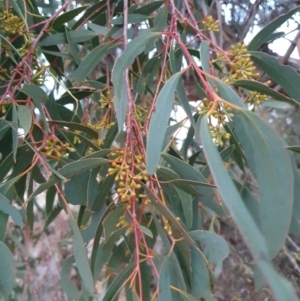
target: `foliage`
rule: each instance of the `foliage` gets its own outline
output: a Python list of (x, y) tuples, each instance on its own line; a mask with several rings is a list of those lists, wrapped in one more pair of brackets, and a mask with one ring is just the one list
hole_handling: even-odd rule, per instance
[[(276, 18), (255, 36), (248, 47), (241, 42), (232, 44), (229, 50), (217, 43), (215, 38), (222, 25), (209, 8), (192, 1), (168, 1), (97, 1), (73, 7), (73, 1), (67, 1), (49, 16), (38, 1), (1, 1), (0, 136), (0, 291), (4, 298), (12, 300), (20, 289), (14, 278), (15, 269), (7, 232), (8, 216), (27, 233), (33, 229), (37, 207), (46, 221), (44, 231), (63, 209), (70, 217), (72, 252), (62, 263), (60, 286), (71, 300), (116, 300), (124, 287), (127, 300), (214, 300), (214, 282), (221, 272), (223, 260), (229, 255), (229, 248), (225, 240), (214, 231), (218, 217), (232, 217), (250, 250), (257, 267), (278, 300), (298, 300), (293, 286), (274, 270), (271, 261), (281, 249), (288, 234), (299, 232), (299, 184), (299, 175), (291, 151), (299, 151), (299, 146), (288, 146), (263, 120), (260, 105), (274, 99), (298, 107), (300, 102), (300, 75), (289, 66), (284, 66), (272, 56), (259, 51), (259, 47), (270, 39), (278, 27), (299, 11), (298, 7)], [(192, 78), (197, 90), (197, 102), (191, 101), (185, 86), (185, 78)], [(46, 192), (45, 210), (37, 201), (37, 195)], [(69, 278), (73, 272), (81, 284), (77, 287)], [(164, 248), (159, 251), (154, 247), (159, 236)], [(175, 113), (180, 108), (187, 116), (179, 120)], [(102, 291), (97, 291), (94, 284), (101, 280), (103, 284)], [(281, 92), (272, 89), (272, 81), (281, 86)], [(93, 246), (90, 255), (86, 247), (91, 241)], [(269, 80), (261, 80), (264, 72)]]

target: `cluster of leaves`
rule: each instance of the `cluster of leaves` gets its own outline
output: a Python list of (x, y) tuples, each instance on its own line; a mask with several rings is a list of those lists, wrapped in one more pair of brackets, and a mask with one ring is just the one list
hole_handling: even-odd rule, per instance
[[(63, 209), (70, 215), (73, 252), (62, 264), (61, 287), (71, 300), (92, 300), (102, 296), (104, 300), (115, 300), (124, 287), (127, 300), (194, 300), (201, 297), (213, 301), (213, 283), (222, 270), (222, 262), (230, 253), (226, 241), (213, 231), (216, 217), (232, 216), (252, 253), (256, 267), (269, 285), (278, 300), (298, 300), (292, 286), (275, 271), (271, 262), (281, 248), (288, 233), (299, 231), (299, 173), (284, 143), (253, 110), (269, 97), (300, 106), (299, 75), (289, 67), (283, 66), (274, 58), (256, 51), (280, 25), (297, 12), (298, 8), (276, 19), (255, 36), (248, 46), (236, 44), (228, 52), (212, 42), (209, 33), (217, 30), (218, 22), (211, 17), (201, 14), (199, 8), (183, 0), (188, 15), (183, 15), (174, 1), (146, 1), (140, 5), (126, 1), (109, 0), (72, 8), (69, 0), (50, 17), (42, 16), (34, 2), (12, 1), (2, 2), (1, 49), (0, 192), (0, 286), (2, 295), (8, 299), (15, 286), (13, 257), (7, 245), (6, 228), (9, 215), (20, 228), (34, 226), (36, 197), (46, 190), (45, 229)], [(183, 78), (186, 72), (194, 78), (200, 102), (193, 106), (188, 100)], [(278, 93), (259, 81), (254, 62), (275, 82), (283, 88), (288, 96)], [(187, 117), (170, 125), (170, 117), (174, 107), (182, 107)], [(81, 277), (81, 290), (72, 284), (69, 278), (72, 269)], [(189, 130), (183, 141), (176, 140), (176, 133), (188, 124)], [(158, 236), (164, 245), (161, 253), (153, 251)], [(104, 281), (102, 292), (95, 292), (95, 281)], [(85, 247), (92, 239), (94, 245), (89, 259)], [(80, 206), (76, 218), (69, 205)], [(255, 197), (249, 187), (257, 183), (258, 191)]]

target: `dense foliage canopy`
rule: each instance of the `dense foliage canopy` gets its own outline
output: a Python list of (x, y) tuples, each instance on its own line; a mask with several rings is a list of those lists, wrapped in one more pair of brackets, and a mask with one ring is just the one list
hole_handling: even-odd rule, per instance
[[(108, 0), (64, 1), (7, 0), (0, 3), (0, 39), (1, 43), (0, 76), (0, 290), (4, 300), (17, 300), (24, 291), (36, 301), (26, 273), (30, 267), (30, 255), (26, 250), (29, 239), (40, 241), (44, 232), (63, 210), (68, 214), (70, 223), (66, 244), (73, 246), (61, 265), (60, 282), (66, 300), (117, 300), (122, 289), (127, 300), (214, 300), (214, 284), (221, 272), (223, 261), (229, 254), (228, 244), (218, 233), (218, 220), (228, 218), (234, 221), (253, 256), (256, 285), (267, 282), (277, 301), (298, 300), (294, 287), (274, 269), (271, 260), (279, 253), (289, 233), (300, 234), (300, 177), (293, 153), (300, 151), (300, 146), (288, 145), (268, 124), (264, 108), (278, 109), (283, 104), (297, 110), (300, 103), (300, 77), (296, 70), (287, 65), (290, 53), (280, 60), (268, 49), (268, 44), (286, 34), (277, 29), (287, 21), (296, 20), (300, 10), (295, 1), (222, 1), (171, 0), (159, 1)], [(255, 25), (262, 28), (246, 45), (243, 41)], [(32, 230), (40, 215), (44, 221), (43, 228), (34, 236)]]

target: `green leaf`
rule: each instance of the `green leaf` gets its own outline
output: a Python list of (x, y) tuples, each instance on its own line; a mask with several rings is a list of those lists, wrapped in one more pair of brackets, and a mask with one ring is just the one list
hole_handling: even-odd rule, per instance
[[(83, 158), (81, 159), (71, 163), (69, 163), (63, 166), (58, 172), (60, 175), (66, 178), (71, 178), (74, 174), (95, 168), (95, 167), (100, 166), (107, 163), (109, 161), (108, 160), (101, 158), (89, 158), (87, 159)], [(52, 175), (46, 183), (40, 185), (35, 191), (35, 192), (28, 197), (27, 201), (31, 200), (34, 197), (61, 180), (57, 175)]]
[(125, 267), (113, 281), (111, 285), (109, 286), (105, 295), (102, 300), (103, 301), (112, 301), (117, 296), (121, 289), (125, 284), (132, 272), (134, 267), (136, 266), (136, 263), (135, 262), (131, 262)]
[(298, 234), (300, 231), (300, 174), (299, 169), (298, 169), (294, 158), (293, 159), (294, 184), (294, 201), (292, 219), (290, 228), (290, 232), (295, 235), (299, 235)]
[(4, 243), (0, 241), (0, 297), (5, 298), (3, 299), (8, 299), (11, 292), (15, 284), (15, 274), (13, 257), (9, 249)]
[[(183, 276), (183, 271), (180, 265), (174, 251), (173, 250), (170, 254), (170, 259), (172, 267), (176, 276), (179, 287), (183, 290), (187, 289), (184, 277)], [(171, 249), (171, 244), (167, 236), (165, 231), (162, 227), (161, 223), (160, 223), (155, 215), (153, 217), (157, 231), (162, 240), (163, 244), (164, 250), (168, 255)]]
[(155, 11), (159, 8), (164, 4), (164, 1), (157, 1), (144, 5), (136, 10), (135, 13), (146, 15), (149, 15)]
[(203, 251), (207, 259), (211, 264), (211, 269), (213, 273), (215, 280), (219, 276), (221, 272), (224, 259), (228, 257), (230, 251), (227, 243), (224, 238), (212, 232), (200, 230), (190, 231), (189, 233), (192, 238), (196, 241), (201, 242), (199, 243), (204, 244)]
[(252, 80), (239, 80), (232, 83), (232, 85), (246, 89), (252, 91), (254, 91), (271, 96), (275, 99), (282, 101), (287, 102), (291, 104), (299, 106), (299, 103), (292, 99), (287, 97), (284, 95), (270, 88), (266, 85), (262, 83)]
[[(176, 158), (167, 154), (163, 154), (162, 156), (171, 167), (181, 178), (199, 182), (206, 183), (206, 178), (199, 172), (191, 166), (183, 161)], [(211, 209), (219, 215), (224, 215), (224, 210), (221, 205), (216, 203), (215, 198), (215, 193), (211, 187), (198, 186), (193, 186), (198, 192), (202, 194), (200, 201), (207, 207)]]
[(67, 127), (70, 129), (84, 132), (90, 136), (95, 139), (98, 139), (98, 132), (93, 129), (89, 127), (78, 123), (72, 122), (61, 121), (55, 120), (49, 121), (50, 124), (53, 124), (65, 127)]
[(175, 188), (179, 196), (180, 200), (182, 204), (183, 211), (186, 223), (187, 228), (190, 229), (191, 229), (193, 222), (193, 215), (192, 200), (192, 196), (181, 189)]
[(78, 175), (73, 176), (69, 181), (64, 184), (65, 191), (65, 195), (68, 202), (69, 203), (73, 205), (80, 205), (88, 207), (87, 193), (88, 191), (88, 182), (90, 174), (89, 170), (84, 172)]
[(147, 172), (150, 176), (155, 173), (160, 158), (160, 154), (162, 150), (164, 139), (166, 132), (170, 116), (173, 106), (173, 102), (176, 88), (179, 80), (182, 74), (180, 71), (171, 77), (166, 83), (161, 90), (157, 98), (155, 106), (155, 110), (151, 117), (149, 127), (147, 141), (146, 160)]
[[(151, 32), (135, 39), (128, 43), (126, 48), (122, 54), (115, 62), (112, 72), (112, 82), (115, 90), (114, 103), (115, 108), (118, 115), (118, 111), (125, 106), (122, 104), (122, 100), (124, 89), (124, 73), (126, 69), (133, 63), (136, 57), (140, 54), (145, 51), (147, 43), (152, 40), (158, 37), (160, 33)], [(123, 129), (119, 127), (122, 123), (123, 126), (123, 120), (118, 120), (119, 128), (119, 132)]]
[(153, 234), (150, 229), (144, 226), (140, 225), (138, 225), (138, 228), (145, 234), (151, 238), (153, 238)]
[(6, 228), (8, 219), (8, 215), (1, 212), (3, 211), (0, 211), (0, 212), (0, 242), (4, 242), (5, 240)]
[[(209, 74), (211, 73), (209, 61), (210, 41), (203, 41), (201, 44), (200, 49), (200, 53), (201, 65), (204, 71)], [(208, 78), (208, 82), (211, 83), (210, 78)]]
[(32, 115), (31, 111), (27, 106), (19, 105), (17, 108), (18, 114), (18, 118), (20, 123), (23, 128), (24, 132), (24, 136), (25, 136), (29, 133), (32, 123)]
[(165, 259), (159, 273), (159, 288), (158, 299), (161, 300), (172, 300), (171, 290), (170, 285), (170, 268), (169, 264), (170, 255), (168, 255)]
[(61, 211), (63, 208), (59, 206), (58, 206), (54, 208), (47, 217), (43, 228), (43, 231), (45, 231), (47, 227), (51, 224)]
[(107, 208), (106, 210), (101, 217), (99, 221), (98, 226), (95, 233), (94, 238), (94, 242), (91, 257), (91, 268), (93, 272), (93, 274), (96, 270), (96, 265), (95, 267), (96, 262), (96, 258), (100, 241), (102, 235), (103, 229), (103, 222), (106, 218), (116, 207), (116, 205), (112, 202)]
[(11, 216), (12, 220), (21, 228), (23, 228), (23, 220), (21, 215), (18, 209), (11, 205), (10, 202), (4, 195), (0, 194), (0, 211)]
[(47, 121), (42, 104), (46, 103), (48, 99), (48, 98), (47, 94), (43, 91), (43, 89), (33, 84), (24, 84), (22, 88), (18, 89), (22, 92), (28, 96), (33, 100), (41, 115), (42, 120), (43, 118), (44, 127), (46, 132), (49, 133), (50, 131)]
[[(268, 107), (273, 109), (286, 110), (292, 107), (291, 106), (291, 105), (285, 102), (284, 104), (284, 102), (272, 101), (266, 101), (262, 103), (261, 102), (260, 107)], [(297, 104), (298, 106), (298, 103)]]
[(38, 104), (46, 103), (48, 99), (48, 97), (46, 93), (45, 93), (43, 89), (33, 84), (24, 84), (22, 88), (18, 89), (22, 92), (31, 98), (32, 98), (35, 103)]
[(198, 190), (193, 187), (193, 185), (199, 186), (214, 187), (216, 187), (215, 186), (206, 182), (199, 182), (180, 178), (180, 177), (177, 173), (170, 169), (165, 167), (159, 166), (157, 170), (157, 175), (163, 179), (166, 183), (167, 184), (173, 184), (177, 187), (190, 194), (191, 195), (202, 195)]
[[(135, 23), (140, 23), (145, 21), (149, 19), (149, 16), (141, 14), (133, 13), (135, 14), (128, 14), (128, 24)], [(111, 24), (118, 25), (123, 25), (124, 23), (124, 17), (122, 16), (115, 18), (111, 20)]]
[(154, 20), (154, 30), (157, 32), (162, 32), (166, 28), (168, 17), (168, 11), (167, 7), (165, 7), (161, 9), (155, 17)]
[(294, 152), (300, 153), (300, 146), (289, 146), (287, 147), (286, 148)]
[(87, 5), (83, 6), (81, 6), (69, 11), (62, 14), (55, 18), (52, 24), (52, 28), (57, 29), (63, 25), (63, 24), (72, 20), (82, 12), (89, 6)]
[(244, 239), (252, 253), (255, 260), (258, 266), (268, 282), (278, 301), (295, 300), (299, 300), (293, 288), (289, 282), (277, 274), (270, 262), (267, 247), (264, 238), (249, 212), (245, 206), (230, 177), (211, 138), (207, 123), (207, 118), (203, 118), (201, 126), (201, 138), (205, 154), (215, 182), (219, 190), (219, 192), (224, 203), (230, 212), (232, 217), (239, 229)]
[[(123, 204), (121, 204), (115, 209), (104, 219), (103, 224), (104, 231), (105, 243), (107, 243), (107, 242), (112, 235), (120, 229), (116, 226), (121, 216), (122, 216), (125, 214), (126, 206)], [(118, 239), (119, 237), (115, 238)]]
[[(71, 31), (69, 32), (72, 39), (74, 43), (78, 43), (85, 42), (92, 39), (94, 37), (98, 34), (94, 32), (89, 30), (84, 29), (80, 29), (80, 30)], [(61, 44), (65, 44), (67, 43), (67, 39), (65, 33), (56, 33), (58, 34), (54, 34), (50, 35), (38, 43), (38, 46), (48, 46)]]
[(261, 222), (261, 231), (265, 239), (271, 258), (275, 257), (284, 243), (290, 226), (293, 204), (293, 173), (289, 155), (282, 141), (258, 116), (251, 112), (242, 110), (234, 119), (236, 126), (235, 132), (243, 148), (251, 171), (256, 178), (259, 188), (258, 194), (259, 196), (259, 210)]
[(73, 41), (71, 35), (69, 34), (69, 30), (66, 26), (65, 28), (65, 32), (69, 47), (70, 51), (71, 54), (77, 66), (80, 65), (81, 61), (81, 58), (80, 58), (78, 49), (76, 45)]
[[(181, 77), (178, 82), (176, 90), (179, 100), (180, 103), (182, 107), (185, 111), (193, 127), (196, 125), (193, 116), (187, 95), (187, 93), (185, 89), (183, 80)], [(176, 57), (175, 50), (172, 46), (169, 54), (170, 58), (170, 62), (171, 72), (174, 74), (179, 71), (181, 70), (182, 54), (180, 57)]]
[(63, 261), (61, 265), (60, 282), (61, 287), (68, 297), (72, 300), (79, 301), (80, 297), (80, 293), (75, 283), (73, 283), (70, 279), (70, 275), (73, 263), (74, 263), (75, 259), (74, 260), (74, 255), (71, 255), (66, 258)]
[(211, 281), (209, 272), (205, 261), (205, 257), (194, 248), (191, 248), (190, 253), (191, 251), (191, 274), (192, 272), (191, 291), (192, 295), (199, 298), (201, 297), (205, 297), (205, 299), (212, 300), (216, 301), (213, 297), (211, 293)]
[(248, 45), (248, 51), (254, 51), (259, 49), (261, 45), (268, 41), (272, 33), (277, 29), (285, 22), (289, 19), (298, 11), (299, 11), (300, 7), (298, 6), (287, 13), (281, 15), (275, 19), (266, 26), (256, 34)]
[(93, 204), (91, 210), (95, 212), (99, 211), (105, 204), (106, 203), (106, 199), (110, 192), (113, 186), (115, 181), (114, 182), (115, 176), (113, 175), (111, 176), (107, 176), (104, 180), (100, 185), (97, 195)]
[(263, 71), (267, 73), (270, 78), (284, 89), (289, 96), (298, 102), (300, 102), (300, 86), (299, 84), (300, 80), (300, 76), (294, 69), (289, 66), (285, 66), (280, 64), (279, 60), (267, 54), (260, 52), (251, 51), (250, 53), (253, 60)]
[[(184, 291), (177, 289), (176, 291), (182, 296), (184, 301), (197, 301), (200, 299), (197, 299), (191, 295), (187, 293)], [(205, 301), (213, 301), (215, 300), (214, 298), (208, 299), (207, 296)]]
[(114, 101), (115, 105), (116, 115), (118, 126), (118, 131), (119, 133), (122, 132), (124, 125), (126, 117), (127, 111), (128, 100), (128, 96), (127, 92), (126, 85), (125, 81), (123, 81), (121, 90), (122, 92), (121, 97), (119, 100), (119, 102)]
[(99, 63), (103, 60), (105, 56), (111, 52), (112, 50), (118, 46), (118, 44), (103, 44), (105, 45), (100, 45), (92, 50), (82, 61), (78, 68), (75, 71), (72, 76), (72, 79), (78, 83), (80, 83), (86, 79), (92, 72)]
[(76, 221), (69, 207), (67, 207), (71, 222), (71, 227), (73, 231), (74, 235), (72, 243), (73, 245), (73, 250), (75, 261), (77, 265), (78, 270), (85, 287), (88, 292), (92, 295), (94, 294), (94, 283), (92, 273), (90, 267), (84, 242), (79, 229)]
[(12, 143), (13, 157), (15, 162), (16, 162), (16, 158), (18, 145), (18, 117), (17, 110), (15, 105), (12, 105), (12, 120), (11, 124), (12, 130)]
[(103, 36), (107, 35), (108, 31), (108, 28), (107, 27), (98, 25), (93, 23), (89, 23), (88, 26), (89, 28), (95, 32), (100, 35), (104, 35)]
[(152, 205), (168, 220), (172, 228), (173, 233), (174, 237), (178, 237), (182, 238), (183, 237), (189, 244), (189, 245), (193, 246), (197, 249), (198, 248), (194, 240), (193, 240), (185, 229), (178, 221), (170, 209), (158, 199), (156, 197), (149, 189), (146, 185), (142, 183), (143, 189), (144, 187), (145, 192), (149, 197)]
[(234, 89), (229, 86), (226, 84), (221, 80), (217, 78), (214, 78), (210, 80), (214, 83), (218, 89), (219, 92), (221, 97), (225, 100), (241, 108), (246, 108), (246, 105), (239, 96)]
[(97, 281), (99, 277), (99, 275), (102, 269), (104, 264), (108, 261), (112, 254), (111, 250), (104, 250), (104, 248), (103, 244), (100, 244), (98, 248), (95, 261), (94, 280)]

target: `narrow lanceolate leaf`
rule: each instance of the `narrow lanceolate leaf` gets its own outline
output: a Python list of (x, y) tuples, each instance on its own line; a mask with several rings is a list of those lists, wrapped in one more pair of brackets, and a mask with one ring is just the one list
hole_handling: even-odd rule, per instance
[(85, 80), (87, 76), (89, 76), (98, 64), (103, 60), (106, 55), (110, 53), (113, 49), (117, 47), (118, 44), (105, 44), (99, 46), (95, 48), (84, 58), (79, 66), (75, 71), (72, 76), (72, 79), (78, 83), (80, 83), (84, 80)]
[(153, 217), (158, 234), (161, 237), (164, 249), (164, 251), (168, 254), (170, 253), (170, 259), (174, 274), (177, 279), (178, 284), (179, 288), (185, 291), (186, 291), (186, 283), (183, 275), (183, 271), (176, 256), (174, 251), (170, 252), (171, 249), (171, 245), (170, 241), (167, 236), (166, 232), (163, 228), (161, 224), (158, 220), (156, 216), (154, 215)]
[(61, 265), (60, 282), (60, 284), (63, 290), (71, 300), (79, 301), (80, 297), (80, 293), (75, 283), (73, 283), (70, 279), (70, 275), (73, 263), (75, 262), (73, 254), (65, 259), (63, 261)]
[(15, 207), (10, 204), (10, 202), (4, 195), (0, 194), (0, 211), (1, 211), (6, 214), (10, 215), (12, 219), (16, 224), (17, 225), (22, 228), (23, 226), (23, 220), (21, 215), (19, 211)]
[(42, 104), (47, 102), (48, 98), (47, 94), (43, 91), (43, 89), (33, 84), (24, 84), (24, 86), (20, 89), (19, 90), (31, 98), (34, 102), (39, 111), (40, 111), (41, 117), (43, 119), (45, 131), (49, 134), (50, 130), (47, 121)]
[(65, 127), (67, 127), (71, 130), (75, 130), (84, 132), (89, 135), (95, 139), (99, 138), (98, 137), (98, 132), (93, 129), (87, 126), (74, 122), (70, 122), (55, 120), (53, 120), (49, 122), (49, 123)]
[(237, 114), (234, 120), (236, 127), (235, 132), (244, 150), (248, 164), (257, 181), (259, 188), (259, 210), (261, 223), (260, 227), (268, 248), (271, 259), (278, 253), (285, 241), (290, 226), (293, 204), (293, 173), (289, 155), (282, 141), (258, 116), (251, 112), (242, 110), (240, 114)]
[(15, 283), (14, 266), (13, 257), (9, 249), (4, 243), (0, 241), (0, 295), (1, 299), (8, 299), (9, 296), (13, 288)]
[[(133, 40), (127, 44), (126, 48), (123, 53), (116, 61), (113, 68), (112, 73), (112, 81), (114, 88), (114, 102), (115, 108), (122, 108), (121, 102), (125, 100), (121, 98), (124, 90), (124, 73), (126, 69), (133, 63), (136, 57), (140, 54), (145, 51), (147, 44), (150, 40), (154, 39), (160, 35), (160, 33), (150, 32)], [(118, 120), (118, 124), (123, 124), (122, 120)], [(121, 130), (119, 127), (119, 131)]]
[(170, 267), (169, 269), (170, 261), (169, 263), (170, 256), (167, 256), (165, 260), (164, 261), (159, 274), (160, 275), (159, 278), (159, 300), (172, 300), (172, 298), (170, 286), (171, 285), (170, 280)]
[(212, 301), (217, 301), (213, 297), (211, 293), (211, 283), (210, 274), (207, 268), (206, 262), (205, 261), (205, 257), (194, 248), (190, 248), (191, 256), (191, 289), (192, 295), (198, 297), (196, 298), (204, 297), (206, 301), (207, 300)]
[(24, 136), (26, 136), (30, 130), (32, 123), (32, 116), (31, 111), (28, 107), (21, 105), (17, 107), (18, 114), (18, 118), (20, 123), (23, 128), (24, 132)]
[(62, 14), (55, 19), (52, 25), (52, 26), (54, 29), (58, 28), (63, 25), (63, 24), (72, 20), (82, 12), (88, 7), (86, 4), (85, 6), (81, 6), (67, 12)]
[[(65, 33), (58, 33), (56, 34), (50, 35), (38, 43), (38, 46), (48, 46), (62, 44), (67, 43), (67, 39)], [(96, 36), (98, 34), (94, 32), (89, 30), (83, 29), (82, 30), (70, 31), (70, 34), (74, 43), (78, 43), (87, 41), (91, 39)]]
[(245, 104), (233, 88), (232, 88), (221, 80), (217, 78), (213, 78), (212, 80), (211, 78), (211, 82), (215, 84), (218, 89), (219, 92), (221, 97), (225, 100), (237, 106), (242, 108), (246, 108), (246, 106)]
[[(207, 183), (206, 178), (199, 172), (194, 168), (188, 164), (181, 160), (167, 154), (163, 154), (162, 156), (171, 167), (173, 171), (174, 171), (183, 179), (204, 183)], [(214, 190), (210, 187), (208, 187), (197, 185), (192, 186), (201, 194), (200, 200), (204, 205), (212, 210), (219, 215), (223, 215), (225, 209), (221, 205), (216, 203)]]
[(300, 146), (288, 146), (287, 149), (288, 149), (295, 152), (300, 153)]
[[(126, 86), (125, 81), (123, 81), (121, 89), (122, 92), (120, 100), (117, 103), (116, 101), (114, 102), (115, 106), (116, 115), (118, 126), (118, 132), (120, 133), (123, 129), (124, 124), (125, 122), (127, 111), (128, 100), (128, 96)], [(125, 72), (124, 75), (125, 77)]]
[[(211, 73), (210, 70), (209, 52), (210, 50), (210, 42), (206, 41), (204, 41), (201, 43), (200, 50), (200, 54), (201, 64), (204, 71), (209, 74)], [(213, 81), (209, 78), (207, 78), (208, 81), (213, 88), (212, 82), (213, 84)]]
[(219, 190), (222, 199), (231, 214), (233, 219), (238, 227), (244, 239), (252, 253), (255, 260), (262, 273), (265, 277), (274, 293), (278, 301), (295, 300), (299, 300), (291, 284), (279, 275), (272, 266), (270, 262), (268, 251), (264, 238), (249, 212), (243, 202), (233, 182), (224, 166), (216, 147), (212, 141), (207, 123), (207, 118), (203, 118), (201, 126), (201, 138), (206, 158), (215, 182)]
[(158, 96), (156, 101), (155, 110), (151, 117), (148, 134), (147, 141), (147, 155), (146, 160), (147, 172), (150, 176), (155, 173), (160, 158), (160, 154), (162, 150), (164, 139), (166, 132), (171, 112), (173, 107), (173, 103), (174, 97), (178, 82), (181, 76), (181, 72), (178, 72), (171, 77), (163, 87)]
[(88, 292), (92, 295), (94, 294), (94, 283), (92, 274), (86, 250), (83, 239), (82, 237), (76, 221), (73, 215), (69, 206), (67, 207), (71, 222), (71, 227), (73, 231), (74, 235), (73, 240), (73, 251), (76, 264), (80, 275), (85, 287)]
[[(104, 164), (108, 162), (108, 160), (101, 158), (94, 158), (84, 159), (84, 158), (77, 161), (70, 163), (67, 164), (61, 168), (58, 172), (59, 175), (66, 178), (70, 178), (76, 173), (85, 172), (83, 171), (89, 170)], [(46, 183), (44, 183), (37, 188), (34, 192), (34, 193), (29, 196), (27, 201), (31, 200), (31, 199), (39, 194), (48, 188), (61, 181), (61, 178), (54, 174), (49, 179)]]
[(140, 225), (138, 225), (138, 228), (145, 234), (151, 238), (153, 238), (153, 234), (150, 229), (144, 226)]
[[(185, 111), (189, 119), (193, 126), (194, 127), (195, 127), (195, 123), (187, 95), (186, 88), (185, 90), (183, 78), (182, 80), (180, 77), (177, 87), (176, 91), (179, 98), (179, 101), (182, 107)], [(179, 58), (175, 55), (175, 51), (176, 50), (171, 47), (169, 55), (170, 57), (170, 62), (171, 72), (174, 73), (178, 72), (181, 68), (182, 56), (181, 54)]]
[(109, 286), (105, 295), (102, 300), (103, 301), (109, 301), (114, 300), (114, 299), (119, 293), (121, 289), (127, 282), (128, 281), (130, 281), (130, 278), (129, 278), (136, 264), (135, 262), (132, 262), (126, 266), (118, 275), (114, 280), (110, 286)]
[(11, 124), (12, 130), (12, 144), (13, 156), (15, 163), (16, 161), (16, 157), (18, 145), (18, 119), (17, 110), (15, 105), (12, 105), (12, 120)]
[(246, 89), (251, 91), (255, 91), (270, 96), (275, 99), (281, 101), (287, 102), (294, 105), (298, 105), (299, 107), (299, 103), (292, 99), (270, 88), (266, 85), (257, 81), (251, 80), (237, 80), (239, 81), (235, 81), (232, 85)]
[(263, 71), (267, 73), (269, 77), (283, 88), (290, 97), (294, 99), (298, 102), (300, 102), (300, 86), (299, 84), (300, 80), (300, 76), (294, 69), (289, 66), (285, 66), (280, 64), (279, 60), (267, 54), (260, 52), (251, 51), (250, 53), (253, 60)]
[(289, 232), (295, 235), (299, 235), (297, 234), (300, 233), (300, 173), (294, 158), (293, 157), (292, 162), (294, 162), (293, 166), (294, 178), (294, 201), (292, 219), (291, 223), (290, 230)]
[(258, 50), (261, 45), (267, 41), (268, 41), (273, 32), (277, 29), (285, 22), (290, 18), (298, 11), (300, 10), (299, 6), (292, 10), (287, 13), (282, 15), (275, 19), (261, 30), (251, 41), (248, 45), (248, 51), (253, 51)]

